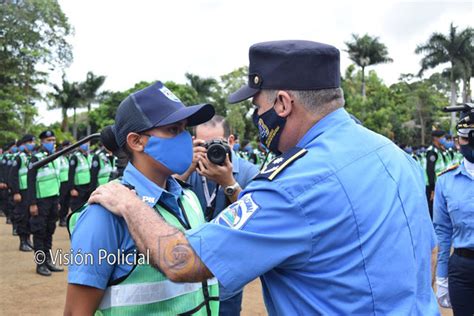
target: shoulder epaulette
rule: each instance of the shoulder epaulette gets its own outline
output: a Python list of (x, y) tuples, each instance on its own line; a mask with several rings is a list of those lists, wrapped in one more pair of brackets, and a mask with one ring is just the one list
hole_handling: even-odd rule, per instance
[(283, 170), (296, 160), (304, 156), (308, 152), (306, 149), (298, 147), (293, 147), (293, 148), (281, 155), (272, 160), (253, 180), (261, 179), (265, 179), (271, 181)]
[(441, 172), (437, 175), (438, 177), (446, 173), (456, 169), (459, 167), (459, 164), (455, 164), (455, 165), (449, 167)]
[(174, 178), (176, 181), (182, 188), (187, 189), (191, 189), (192, 187), (191, 185), (179, 179), (175, 178)]

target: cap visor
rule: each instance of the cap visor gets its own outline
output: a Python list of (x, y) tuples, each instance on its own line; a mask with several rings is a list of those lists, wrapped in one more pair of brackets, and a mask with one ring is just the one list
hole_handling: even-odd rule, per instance
[(187, 119), (187, 126), (193, 126), (198, 125), (208, 121), (214, 116), (215, 112), (214, 107), (210, 104), (202, 104), (198, 105), (195, 105), (182, 108), (159, 122), (156, 126), (162, 126), (171, 124)]
[(252, 97), (257, 94), (260, 90), (261, 89), (258, 89), (252, 88), (246, 85), (240, 88), (240, 89), (233, 93), (228, 97), (228, 102), (231, 104), (237, 103), (243, 101)]

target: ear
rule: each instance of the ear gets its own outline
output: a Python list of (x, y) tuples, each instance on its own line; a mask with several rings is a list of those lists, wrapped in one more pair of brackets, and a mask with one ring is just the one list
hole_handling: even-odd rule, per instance
[(132, 151), (143, 152), (145, 146), (148, 141), (148, 137), (143, 137), (140, 135), (136, 133), (129, 133), (126, 140), (128, 146)]
[(235, 136), (232, 134), (230, 134), (228, 138), (228, 142), (231, 148), (232, 146), (233, 148), (233, 146), (235, 143)]
[(279, 90), (277, 94), (277, 101), (275, 105), (275, 110), (277, 114), (281, 117), (287, 117), (292, 112), (294, 104), (292, 96), (287, 92), (282, 90)]

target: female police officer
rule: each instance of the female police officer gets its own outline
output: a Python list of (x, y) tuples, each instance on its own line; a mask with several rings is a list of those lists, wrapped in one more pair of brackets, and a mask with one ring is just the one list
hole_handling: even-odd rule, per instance
[[(474, 253), (474, 120), (467, 114), (457, 125), (460, 146), (464, 159), (461, 164), (449, 168), (440, 174), (435, 188), (434, 209), (434, 225), (438, 237), (439, 245), (437, 276), (437, 294), (439, 303), (446, 308), (451, 304), (455, 315), (474, 315), (474, 309)], [(450, 257), (451, 245), (454, 247), (454, 254)]]
[[(203, 315), (216, 314), (218, 309), (217, 281), (179, 284), (173, 283), (164, 275), (146, 263), (146, 256), (137, 255), (137, 248), (124, 220), (112, 214), (98, 205), (90, 205), (73, 214), (69, 219), (69, 228), (72, 233), (71, 258), (68, 279), (68, 287), (65, 311), (65, 315), (75, 315), (92, 314), (96, 309), (105, 314), (158, 314), (162, 315), (191, 314)], [(161, 83), (158, 82), (127, 97), (118, 108), (113, 129), (112, 141), (103, 139), (104, 145), (111, 149), (121, 148), (128, 154), (130, 162), (125, 169), (122, 182), (134, 188), (139, 197), (158, 212), (169, 224), (180, 230), (184, 230), (198, 226), (205, 221), (196, 196), (189, 190), (181, 186), (171, 175), (177, 173), (183, 173), (191, 165), (193, 153), (191, 135), (184, 128), (210, 120), (214, 114), (214, 108), (208, 104), (185, 107), (178, 98)]]

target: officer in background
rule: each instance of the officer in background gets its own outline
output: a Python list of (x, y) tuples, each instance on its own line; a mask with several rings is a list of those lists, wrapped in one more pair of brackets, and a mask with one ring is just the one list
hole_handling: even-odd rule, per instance
[[(56, 165), (57, 170), (59, 170), (60, 187), (60, 195), (59, 202), (60, 206), (59, 215), (59, 226), (66, 227), (67, 223), (66, 219), (69, 211), (70, 203), (70, 191), (68, 178), (69, 174), (69, 159), (68, 155), (63, 155), (59, 157), (54, 161)], [(66, 140), (63, 141), (59, 150), (69, 146), (71, 141)]]
[[(3, 202), (4, 204), (4, 212), (6, 216), (6, 224), (13, 224), (11, 219), (13, 215), (14, 206), (13, 199), (10, 188), (10, 172), (14, 157), (18, 150), (16, 146), (16, 141), (12, 141), (7, 143), (5, 147), (5, 152), (2, 159), (2, 173), (3, 181), (5, 181), (3, 186), (5, 191), (3, 192), (4, 196)], [(13, 235), (16, 235), (16, 227), (13, 226)]]
[[(193, 162), (190, 168), (183, 175), (176, 177), (191, 185), (193, 191), (197, 196), (200, 202), (207, 221), (214, 219), (223, 210), (230, 204), (236, 201), (241, 190), (247, 186), (250, 182), (258, 173), (258, 167), (238, 156), (231, 149), (231, 159), (227, 158), (223, 166), (217, 165), (208, 160), (207, 153), (207, 149), (203, 146), (206, 142), (216, 140), (224, 141), (228, 144), (229, 148), (234, 148), (235, 143), (234, 138), (230, 131), (230, 126), (223, 116), (216, 115), (209, 121), (195, 127), (195, 138), (193, 141)], [(219, 314), (227, 316), (236, 315), (240, 315), (243, 290), (242, 288), (236, 293), (226, 292), (225, 288), (220, 288), (220, 301)]]
[(200, 281), (215, 276), (228, 291), (233, 291), (260, 276), (263, 286), (265, 304), (270, 315), (383, 315), (390, 314), (439, 315), (439, 310), (431, 285), (431, 253), (435, 245), (435, 235), (428, 213), (423, 175), (418, 165), (390, 140), (357, 124), (343, 108), (344, 102), (340, 79), (339, 51), (333, 46), (309, 41), (278, 41), (255, 44), (250, 49), (249, 83), (228, 98), (232, 104), (252, 97), (257, 108), (254, 113), (262, 143), (270, 150), (279, 155), (241, 192), (239, 200), (224, 210), (211, 222), (182, 233), (173, 230), (129, 189), (119, 183), (110, 183), (100, 187), (91, 195), (90, 202), (103, 204), (108, 210), (123, 216), (140, 251), (150, 249), (152, 265), (181, 282)]
[[(90, 154), (89, 143), (81, 144), (79, 149), (71, 157), (69, 163), (69, 173), (68, 177), (71, 199), (70, 205), (72, 211), (76, 210), (84, 205), (89, 197), (91, 192), (91, 180), (96, 181), (99, 167), (99, 162), (97, 156)], [(95, 175), (95, 180), (90, 176), (93, 174)]]
[(426, 173), (425, 175), (426, 185), (426, 197), (428, 201), (429, 208), (429, 212), (431, 219), (433, 216), (433, 207), (434, 191), (437, 175), (448, 167), (448, 163), (447, 159), (445, 155), (445, 149), (442, 143), (444, 140), (445, 131), (437, 130), (432, 130), (432, 144), (427, 148), (426, 155), (425, 164), (424, 168)]
[(13, 200), (15, 204), (12, 220), (20, 240), (19, 250), (22, 251), (28, 252), (33, 250), (30, 242), (29, 213), (29, 203), (27, 195), (27, 189), (28, 185), (27, 180), (28, 165), (32, 154), (35, 148), (35, 136), (28, 134), (22, 137), (17, 143), (17, 147), (20, 149), (14, 160), (10, 172), (11, 193), (13, 194)]
[[(434, 203), (434, 216), (433, 221), (439, 243), (437, 274), (437, 295), (440, 305), (444, 307), (452, 306), (454, 315), (474, 315), (474, 189), (474, 121), (469, 116), (467, 112), (457, 125), (457, 130), (459, 138), (460, 151), (465, 158), (460, 165), (454, 165), (440, 174), (436, 183)], [(450, 257), (451, 247), (454, 247), (454, 252)]]
[[(114, 157), (110, 151), (109, 151), (101, 144), (100, 148), (95, 154), (93, 160), (93, 165), (91, 171), (91, 192), (100, 185), (105, 184), (109, 182), (113, 172), (114, 172)], [(94, 168), (94, 161), (98, 161), (99, 166), (98, 168)]]
[[(60, 183), (58, 173), (54, 162), (51, 162), (38, 169), (29, 168), (28, 173), (28, 197), (30, 216), (30, 228), (33, 235), (34, 249), (36, 253), (35, 257), (41, 260), (44, 259), (44, 263), (36, 265), (36, 272), (43, 276), (50, 276), (52, 272), (60, 272), (64, 270), (54, 265), (52, 261), (51, 254), (53, 235), (55, 231), (58, 218), (59, 205)], [(54, 153), (56, 140), (54, 132), (50, 130), (45, 130), (39, 136), (41, 142), (41, 146), (38, 151), (32, 157), (30, 161), (30, 165), (45, 158), (50, 154)]]

